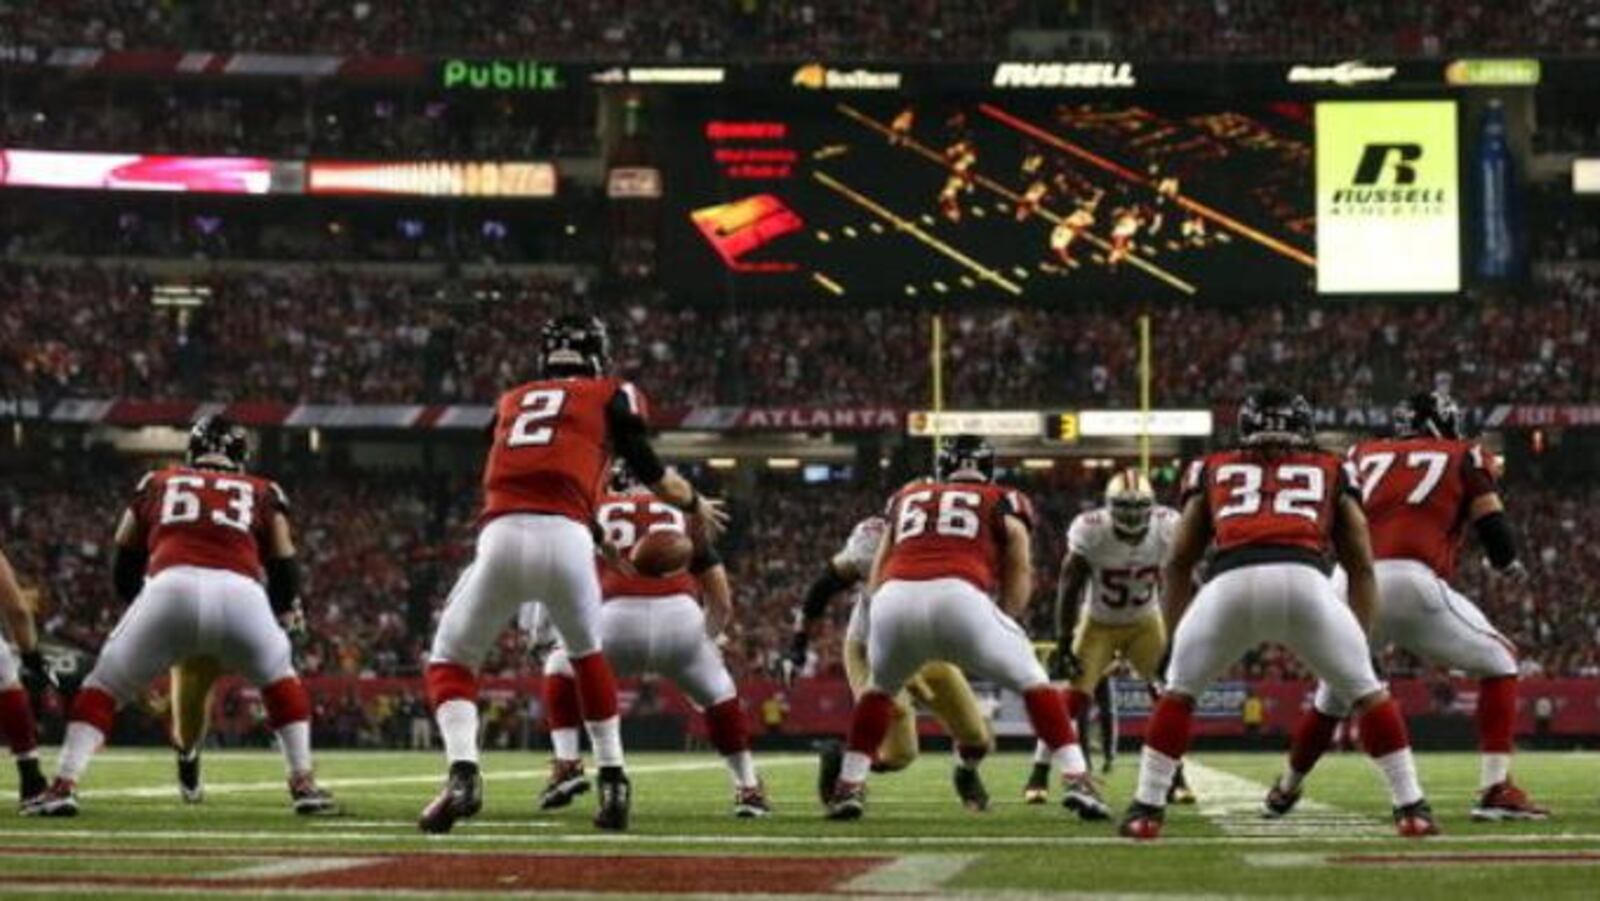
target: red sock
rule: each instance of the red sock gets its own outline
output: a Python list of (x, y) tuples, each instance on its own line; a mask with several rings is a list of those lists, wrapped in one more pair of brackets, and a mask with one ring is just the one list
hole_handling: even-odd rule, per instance
[(1360, 742), (1364, 750), (1375, 759), (1380, 758), (1409, 747), (1409, 739), (1406, 724), (1395, 701), (1390, 698), (1366, 711), (1359, 719)]
[(269, 726), (275, 731), (292, 723), (309, 720), (311, 715), (311, 702), (307, 691), (302, 681), (297, 676), (291, 676), (268, 685), (261, 692)]
[(1181, 759), (1186, 753), (1190, 740), (1193, 713), (1191, 703), (1185, 699), (1167, 693), (1158, 701), (1146, 730), (1145, 744), (1170, 758)]
[(711, 744), (723, 756), (734, 754), (749, 750), (750, 744), (746, 716), (737, 696), (713, 705), (704, 712)]
[(1292, 770), (1303, 775), (1310, 773), (1320, 759), (1332, 745), (1334, 737), (1341, 720), (1320, 712), (1313, 707), (1307, 710), (1296, 723), (1291, 736), (1289, 763)]
[(1087, 713), (1091, 705), (1091, 696), (1081, 691), (1069, 688), (1063, 693), (1069, 717), (1075, 721)]
[(544, 676), (542, 695), (546, 708), (547, 727), (552, 730), (559, 729), (579, 728), (582, 721), (580, 712), (577, 686), (573, 677), (562, 674), (553, 674)]
[(430, 706), (435, 709), (449, 700), (464, 700), (476, 703), (478, 696), (477, 678), (470, 668), (451, 662), (435, 662), (428, 665), (425, 675), (425, 686)]
[(894, 704), (891, 696), (879, 691), (867, 691), (857, 702), (853, 712), (847, 744), (849, 750), (875, 757), (891, 723)]
[(69, 716), (70, 721), (83, 722), (96, 728), (104, 735), (109, 737), (113, 727), (116, 703), (112, 695), (97, 687), (87, 687), (80, 690), (74, 697)]
[(1077, 741), (1078, 735), (1067, 714), (1067, 706), (1060, 693), (1048, 687), (1040, 686), (1022, 692), (1029, 720), (1036, 735), (1052, 751)]
[(617, 687), (611, 667), (601, 652), (595, 652), (580, 658), (573, 658), (571, 662), (578, 692), (579, 704), (583, 719), (588, 722), (597, 722), (607, 720), (618, 715)]
[(38, 735), (37, 724), (31, 707), (24, 691), (18, 687), (0, 692), (0, 731), (4, 731), (13, 755), (20, 756), (32, 753), (38, 745)]
[(1481, 679), (1477, 710), (1480, 750), (1485, 753), (1511, 753), (1513, 749), (1518, 678), (1513, 675)]

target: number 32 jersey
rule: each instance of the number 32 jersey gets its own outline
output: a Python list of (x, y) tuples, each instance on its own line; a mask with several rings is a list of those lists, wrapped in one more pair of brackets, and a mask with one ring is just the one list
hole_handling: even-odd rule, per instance
[(1130, 543), (1117, 536), (1109, 513), (1104, 508), (1082, 513), (1072, 521), (1067, 534), (1069, 551), (1082, 557), (1090, 565), (1091, 575), (1086, 589), (1089, 596), (1088, 617), (1095, 622), (1110, 625), (1126, 625), (1159, 613), (1158, 592), (1160, 568), (1175, 533), (1178, 513), (1170, 507), (1158, 505), (1153, 508), (1149, 526), (1137, 542)]
[(274, 513), (288, 513), (288, 501), (275, 482), (243, 473), (178, 466), (147, 473), (140, 481), (130, 508), (149, 557), (145, 574), (150, 577), (173, 566), (191, 566), (231, 571), (259, 581), (263, 576), (262, 557)]
[(1495, 491), (1495, 480), (1480, 446), (1464, 440), (1419, 438), (1370, 440), (1355, 445), (1348, 456), (1358, 471), (1376, 559), (1410, 559), (1429, 565), (1441, 579), (1452, 579), (1472, 500)]
[(1031, 503), (1020, 491), (986, 482), (925, 482), (909, 483), (891, 498), (886, 514), (890, 524), (890, 550), (884, 565), (883, 580), (924, 581), (945, 578), (961, 578), (985, 592), (993, 592), (998, 582), (1001, 554), (1006, 538), (1004, 518), (1008, 515), (1016, 516), (1031, 529), (1034, 521)]
[(1241, 565), (1266, 562), (1304, 562), (1329, 570), (1330, 537), (1339, 498), (1345, 495), (1360, 499), (1350, 467), (1336, 455), (1319, 449), (1273, 451), (1239, 449), (1213, 453), (1191, 464), (1184, 478), (1183, 503), (1197, 496), (1204, 498), (1212, 527), (1215, 555), (1210, 569), (1213, 574)]

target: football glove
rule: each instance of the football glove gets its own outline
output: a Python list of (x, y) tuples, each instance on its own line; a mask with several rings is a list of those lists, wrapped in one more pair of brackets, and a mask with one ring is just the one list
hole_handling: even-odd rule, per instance
[(1529, 571), (1520, 559), (1514, 560), (1504, 568), (1494, 569), (1486, 558), (1483, 564), (1492, 570), (1499, 579), (1515, 584), (1526, 582), (1530, 577)]
[(26, 690), (32, 695), (36, 696), (47, 690), (60, 691), (60, 686), (58, 677), (45, 660), (41, 652), (36, 648), (20, 655), (20, 678)]
[(1070, 640), (1062, 639), (1057, 642), (1048, 659), (1048, 670), (1052, 681), (1072, 681), (1078, 678), (1082, 673), (1082, 665), (1075, 653), (1071, 649)]
[(290, 607), (278, 616), (279, 622), (290, 640), (291, 647), (298, 651), (310, 645), (309, 626), (300, 599), (296, 598)]
[(793, 634), (789, 647), (779, 662), (780, 678), (786, 688), (791, 688), (804, 670), (809, 642), (809, 637), (803, 628)]

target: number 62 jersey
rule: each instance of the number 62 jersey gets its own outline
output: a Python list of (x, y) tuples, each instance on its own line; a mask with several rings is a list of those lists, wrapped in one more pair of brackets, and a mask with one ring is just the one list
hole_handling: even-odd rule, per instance
[(1079, 514), (1069, 526), (1067, 537), (1069, 551), (1082, 557), (1090, 565), (1091, 575), (1086, 589), (1089, 597), (1088, 616), (1092, 621), (1109, 625), (1126, 625), (1160, 612), (1157, 603), (1160, 569), (1175, 533), (1178, 515), (1172, 508), (1157, 504), (1152, 510), (1148, 527), (1137, 541), (1129, 542), (1118, 536), (1108, 512), (1103, 508)]

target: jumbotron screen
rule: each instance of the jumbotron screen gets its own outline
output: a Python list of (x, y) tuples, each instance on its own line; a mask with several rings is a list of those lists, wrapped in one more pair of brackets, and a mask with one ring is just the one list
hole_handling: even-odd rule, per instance
[[(1369, 139), (1361, 134), (1359, 109), (1322, 113), (1315, 102), (1190, 97), (1124, 98), (1062, 92), (1051, 98), (1005, 94), (973, 99), (911, 97), (883, 92), (824, 92), (776, 97), (720, 94), (676, 97), (658, 132), (667, 187), (661, 271), (671, 291), (683, 297), (890, 299), (962, 301), (1022, 301), (1067, 305), (1092, 299), (1155, 302), (1193, 298), (1219, 302), (1279, 299), (1323, 291), (1454, 291), (1458, 270), (1453, 183), (1447, 223), (1434, 222), (1429, 241), (1443, 236), (1448, 247), (1433, 248), (1449, 276), (1420, 276), (1397, 260), (1393, 285), (1371, 276), (1369, 224), (1385, 225), (1391, 242), (1400, 239), (1414, 211), (1380, 207), (1416, 172), (1399, 150), (1358, 172)], [(1323, 160), (1325, 185), (1319, 185), (1318, 122), (1341, 122), (1340, 160)], [(1456, 178), (1454, 131), (1429, 137), (1428, 162), (1449, 157), (1448, 181)], [(1318, 234), (1318, 206), (1342, 215), (1336, 235)], [(1340, 273), (1319, 272), (1319, 243)], [(1446, 108), (1454, 122), (1454, 103), (1430, 100), (1422, 105)], [(1384, 101), (1356, 103), (1376, 108), (1400, 105)], [(1409, 121), (1401, 109), (1383, 121)], [(1410, 144), (1390, 135), (1387, 145)]]

